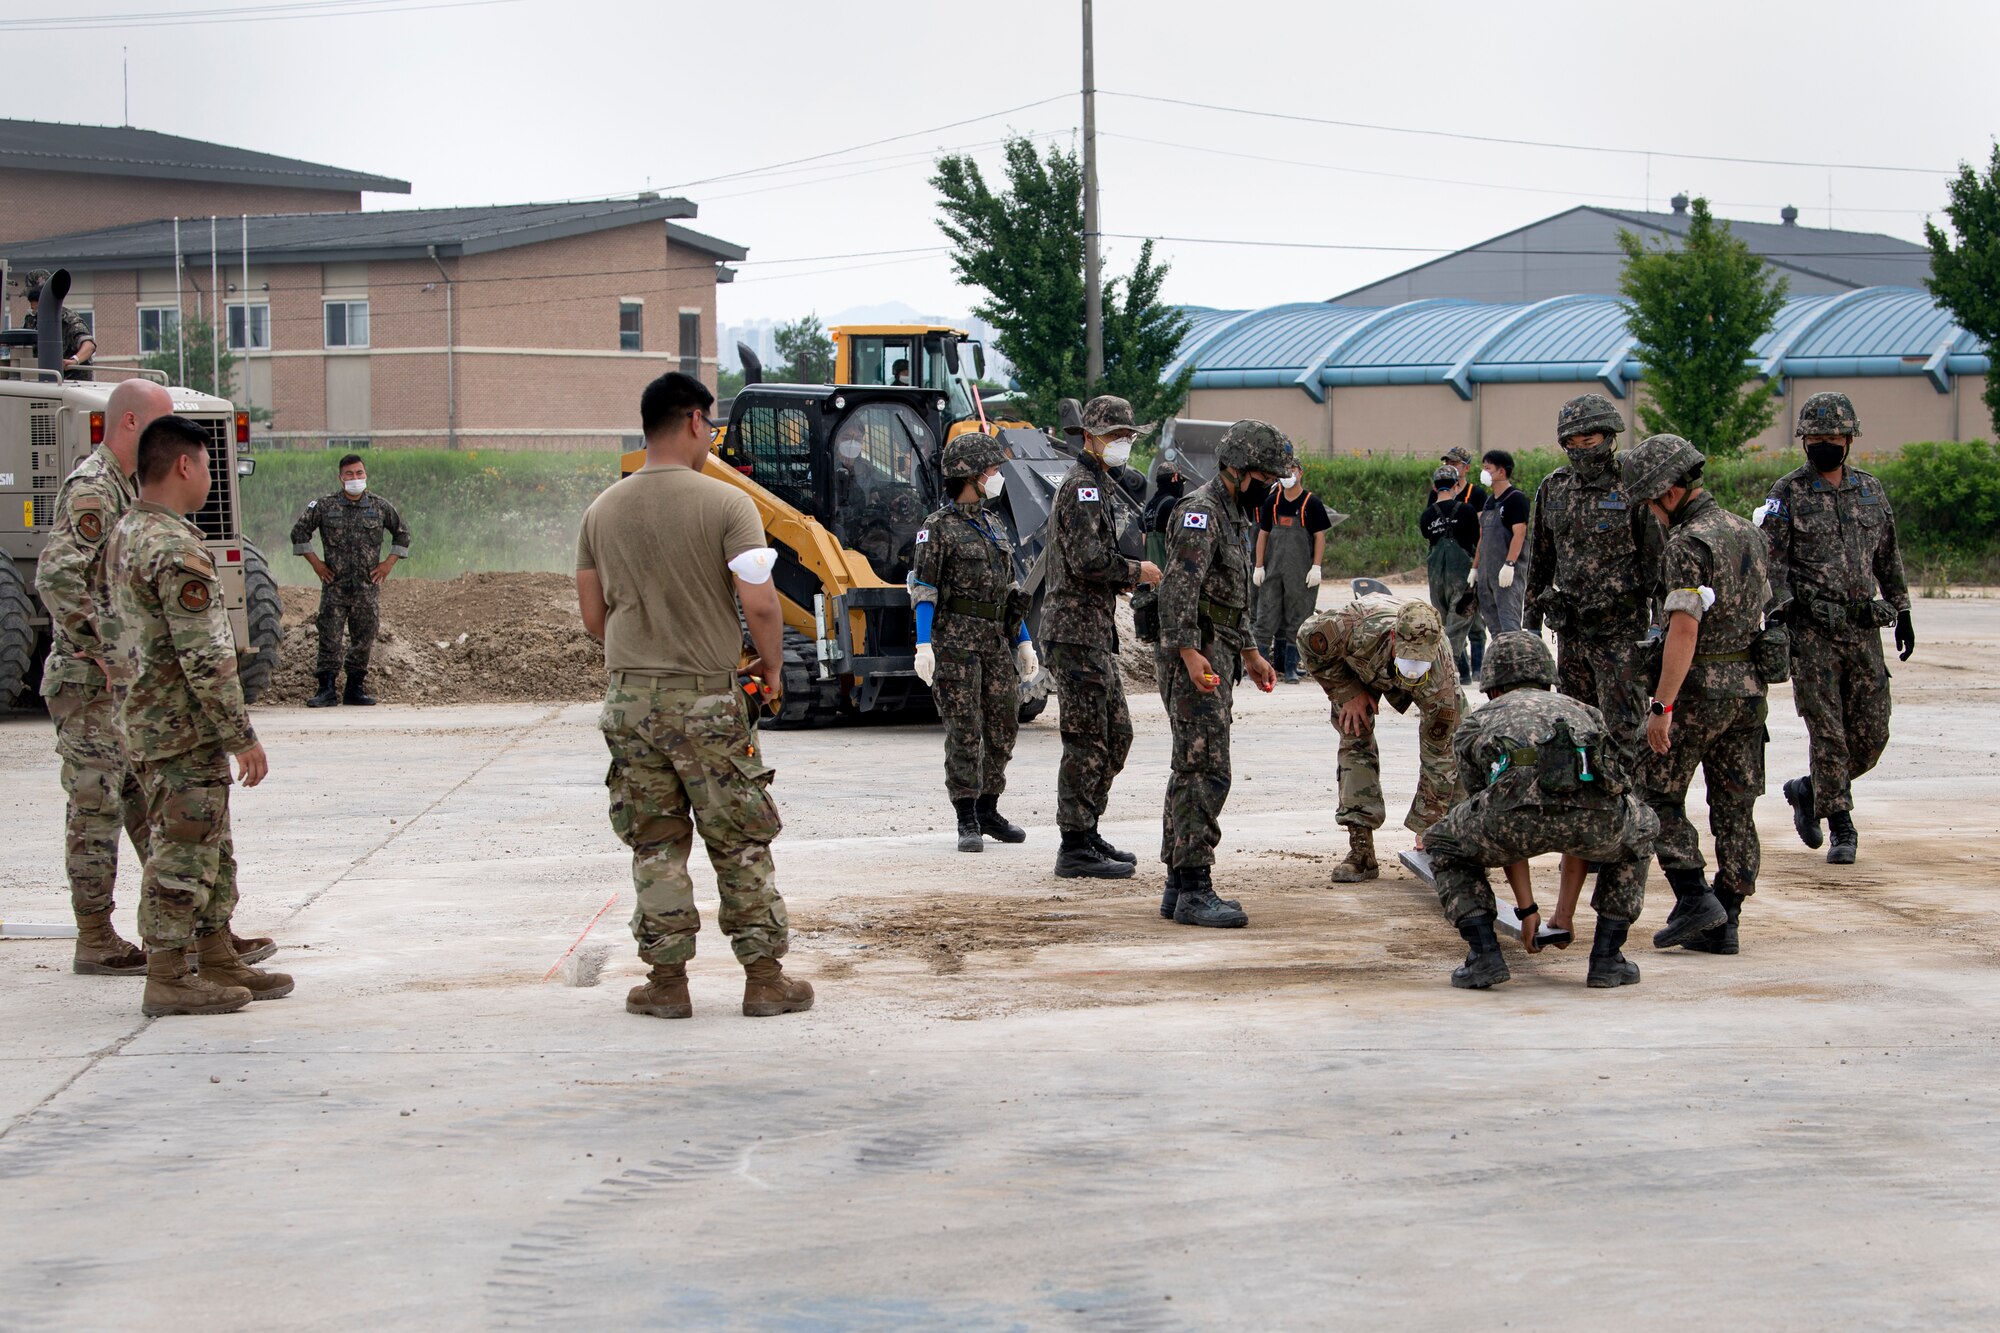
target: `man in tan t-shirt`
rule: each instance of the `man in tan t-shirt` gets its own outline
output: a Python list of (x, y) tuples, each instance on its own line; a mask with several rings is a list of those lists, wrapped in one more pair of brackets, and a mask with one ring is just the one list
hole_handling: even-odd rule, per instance
[(651, 976), (627, 995), (627, 1012), (671, 1019), (692, 1015), (685, 970), (700, 928), (687, 866), (694, 833), (700, 832), (716, 874), (721, 904), (720, 922), (747, 974), (743, 1013), (764, 1017), (811, 1008), (812, 986), (784, 975), (779, 960), (788, 949), (788, 921), (768, 847), (782, 826), (768, 789), (774, 771), (762, 763), (747, 696), (735, 686), (741, 650), (738, 602), (757, 654), (747, 671), (782, 690), (782, 617), (771, 573), (775, 559), (749, 497), (700, 471), (710, 450), (712, 393), (695, 378), (673, 371), (649, 383), (640, 401), (647, 465), (600, 494), (584, 515), (578, 546), (577, 587), (584, 627), (605, 644), (609, 688), (600, 722), (612, 759), (607, 781), (613, 830), (631, 848), (637, 904), (631, 927)]

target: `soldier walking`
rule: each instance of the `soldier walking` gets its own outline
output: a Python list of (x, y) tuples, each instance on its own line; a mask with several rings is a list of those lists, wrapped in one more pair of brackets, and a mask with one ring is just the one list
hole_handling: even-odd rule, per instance
[(1334, 883), (1354, 883), (1378, 878), (1379, 868), (1373, 834), (1387, 821), (1374, 721), (1384, 699), (1400, 713), (1415, 703), (1421, 716), (1419, 783), (1403, 825), (1415, 833), (1421, 850), (1425, 830), (1443, 816), (1459, 791), (1459, 771), (1451, 740), (1467, 707), (1436, 610), (1427, 603), (1372, 595), (1310, 618), (1298, 633), (1298, 647), (1307, 671), (1327, 694), (1339, 736), (1337, 822), (1347, 829), (1350, 850), (1331, 874)]
[[(1656, 853), (1677, 900), (1664, 928), (1653, 937), (1659, 949), (1679, 944), (1701, 951), (1735, 955), (1741, 905), (1754, 891), (1761, 860), (1753, 806), (1764, 789), (1768, 677), (1784, 678), (1763, 654), (1778, 644), (1761, 642), (1770, 589), (1766, 569), (1766, 542), (1750, 522), (1723, 509), (1699, 484), (1706, 460), (1687, 440), (1664, 433), (1645, 440), (1621, 460), (1624, 490), (1635, 502), (1647, 505), (1666, 528), (1666, 632), (1646, 729), (1647, 746), (1637, 777), (1645, 798), (1661, 821)], [(1702, 769), (1718, 865), (1712, 883), (1706, 882), (1698, 837), (1684, 806), (1696, 767)]]
[[(1599, 708), (1623, 771), (1637, 776), (1647, 697), (1641, 657), (1661, 579), (1665, 540), (1659, 523), (1622, 491), (1615, 440), (1625, 427), (1617, 408), (1603, 395), (1591, 393), (1567, 401), (1559, 411), (1556, 435), (1569, 461), (1549, 474), (1537, 489), (1532, 513), (1525, 629), (1539, 633), (1545, 623), (1557, 636), (1558, 692)], [(1581, 858), (1563, 857), (1558, 912), (1565, 923), (1580, 893), (1587, 867)]]
[(1041, 630), (1058, 699), (1062, 752), (1057, 788), (1057, 817), (1061, 840), (1054, 872), (1060, 877), (1127, 878), (1133, 874), (1137, 856), (1112, 846), (1098, 831), (1113, 783), (1125, 764), (1134, 736), (1119, 666), (1115, 607), (1120, 592), (1161, 581), (1161, 570), (1153, 561), (1128, 559), (1119, 548), (1117, 518), (1109, 493), (1117, 483), (1111, 471), (1126, 464), (1134, 441), (1144, 433), (1125, 399), (1103, 394), (1091, 400), (1081, 413), (1081, 444), (1076, 463), (1058, 488), (1052, 507)]
[[(410, 554), (411, 532), (393, 503), (369, 491), (365, 464), (358, 454), (349, 453), (339, 460), (340, 491), (308, 502), (292, 529), (293, 553), (306, 559), (323, 583), (317, 622), (318, 648), (317, 670), (318, 692), (307, 702), (309, 707), (376, 704), (365, 688), (369, 659), (379, 622), (379, 590), (399, 560)], [(336, 694), (335, 684), (344, 659), (346, 674), (345, 694)], [(314, 553), (311, 542), (317, 532), (325, 549), (324, 559)], [(386, 559), (381, 552), (385, 533), (391, 542)], [(346, 653), (342, 654), (343, 631), (347, 639)]]
[(1269, 658), (1287, 683), (1300, 682), (1300, 662), (1296, 639), (1300, 625), (1313, 612), (1322, 580), (1326, 533), (1347, 516), (1331, 514), (1319, 498), (1303, 487), (1301, 470), (1295, 458), (1289, 465), (1278, 489), (1258, 512), (1253, 583), (1261, 594), (1257, 629), (1260, 650)]
[(1908, 591), (1889, 497), (1879, 478), (1847, 464), (1853, 440), (1861, 433), (1852, 404), (1844, 394), (1823, 391), (1801, 406), (1797, 428), (1807, 462), (1775, 483), (1758, 517), (1768, 540), (1772, 588), (1791, 635), (1793, 699), (1810, 737), (1810, 772), (1782, 785), (1801, 841), (1815, 850), (1824, 842), (1823, 820), (1833, 835), (1826, 859), (1830, 864), (1853, 864), (1859, 839), (1852, 817), (1852, 781), (1875, 768), (1888, 742), (1892, 696), (1879, 631), (1892, 624), (1899, 660), (1908, 660), (1916, 646)]
[[(1558, 850), (1599, 866), (1592, 906), (1598, 914), (1586, 985), (1604, 989), (1639, 983), (1640, 970), (1621, 953), (1631, 924), (1642, 910), (1646, 873), (1659, 818), (1630, 791), (1630, 776), (1621, 768), (1598, 709), (1551, 691), (1557, 666), (1540, 637), (1521, 631), (1498, 635), (1487, 655), (1482, 685), (1489, 701), (1467, 717), (1455, 736), (1456, 758), (1469, 795), (1424, 833), (1440, 904), (1468, 944), (1468, 956), (1450, 977), (1455, 988), (1485, 989), (1511, 976), (1495, 935), (1496, 907), (1486, 868), (1519, 864), (1536, 855)], [(1536, 953), (1540, 911), (1524, 878), (1514, 888), (1524, 947)]]
[(745, 669), (777, 695), (783, 688), (782, 612), (771, 577), (776, 558), (748, 495), (700, 473), (711, 443), (713, 394), (693, 376), (671, 371), (648, 384), (640, 402), (647, 464), (601, 493), (584, 514), (577, 552), (578, 607), (586, 630), (605, 645), (607, 695), (600, 722), (612, 760), (606, 779), (613, 830), (631, 850), (636, 903), (631, 928), (651, 972), (627, 997), (626, 1012), (669, 1019), (692, 1016), (685, 965), (694, 956), (700, 923), (686, 862), (698, 831), (716, 874), (723, 928), (747, 974), (742, 1009), (745, 1016), (771, 1016), (811, 1008), (813, 988), (781, 970), (789, 942), (788, 915), (775, 881), (770, 845), (782, 828), (746, 696), (736, 685), (745, 626), (758, 656)]
[(953, 439), (942, 452), (942, 472), (953, 504), (932, 514), (915, 536), (911, 584), (917, 631), (915, 670), (932, 690), (945, 728), (946, 787), (955, 811), (960, 852), (981, 852), (985, 835), (1006, 843), (1025, 842), (1026, 832), (997, 811), (1018, 730), (1020, 682), (1038, 671), (1036, 653), (1023, 617), (1027, 607), (1015, 581), (1012, 548), (995, 518), (984, 510), (984, 503), (1001, 495), (1003, 451), (994, 437), (972, 431)]
[(1164, 805), (1161, 858), (1168, 869), (1161, 914), (1183, 925), (1240, 928), (1249, 920), (1236, 901), (1217, 898), (1212, 885), (1213, 850), (1221, 838), (1220, 819), (1232, 782), (1230, 751), (1233, 693), (1239, 666), (1261, 690), (1275, 688), (1276, 671), (1257, 648), (1245, 621), (1250, 592), (1248, 525), (1287, 466), (1287, 439), (1263, 421), (1245, 420), (1234, 423), (1217, 447), (1217, 475), (1179, 504), (1169, 535), (1170, 559), (1159, 589), (1160, 640), (1155, 659), (1160, 691), (1172, 731), (1172, 767)]
[[(255, 1000), (280, 999), (294, 989), (291, 977), (250, 967), (237, 953), (229, 926), (239, 893), (229, 814), (230, 756), (245, 787), (258, 785), (268, 773), (267, 756), (250, 723), (238, 675), (236, 652), (214, 564), (199, 530), (182, 516), (203, 509), (211, 485), (205, 426), (171, 413), (154, 420), (142, 433), (137, 455), (138, 501), (118, 522), (104, 549), (111, 614), (111, 675), (126, 752), (145, 800), (149, 826), (138, 926), (148, 955), (142, 1012), (148, 1016), (231, 1012)], [(190, 972), (189, 952), (199, 959), (199, 975)]]

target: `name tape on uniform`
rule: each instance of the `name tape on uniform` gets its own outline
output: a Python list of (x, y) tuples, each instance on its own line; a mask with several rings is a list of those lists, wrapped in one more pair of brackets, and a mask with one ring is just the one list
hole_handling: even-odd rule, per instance
[(1183, 525), (1186, 528), (1207, 530), (1209, 517), (1205, 512), (1192, 511), (1184, 514)]

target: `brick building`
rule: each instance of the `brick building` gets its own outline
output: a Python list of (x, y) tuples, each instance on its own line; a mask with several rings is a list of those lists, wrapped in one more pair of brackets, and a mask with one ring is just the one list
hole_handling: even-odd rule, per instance
[(273, 414), (254, 434), (266, 447), (424, 447), (578, 449), (614, 448), (636, 432), (636, 401), (642, 384), (668, 369), (683, 369), (715, 384), (715, 290), (745, 250), (680, 225), (697, 210), (687, 199), (646, 198), (479, 208), (265, 215), (249, 217), (247, 302), (242, 220), (219, 219), (212, 263), (208, 219), (182, 220), (178, 285), (172, 222), (153, 221), (0, 247), (9, 270), (65, 266), (73, 275), (71, 305), (91, 319), (101, 365), (133, 364), (145, 354), (174, 347), (174, 321), (227, 311), (229, 347), (241, 360), (234, 387), (237, 400)]

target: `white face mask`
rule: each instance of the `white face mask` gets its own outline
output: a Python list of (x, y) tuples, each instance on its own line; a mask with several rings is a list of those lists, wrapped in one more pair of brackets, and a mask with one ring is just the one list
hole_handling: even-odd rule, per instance
[(1480, 485), (1489, 487), (1493, 485), (1494, 478), (1490, 470), (1482, 469), (1479, 475)]
[(1403, 677), (1412, 681), (1421, 679), (1431, 668), (1432, 664), (1429, 660), (1410, 659), (1399, 656), (1395, 658), (1396, 669)]
[(351, 496), (358, 496), (364, 493), (367, 487), (366, 479), (357, 478), (353, 479), (347, 479), (342, 482), (342, 486), (345, 493)]
[(1005, 478), (1000, 473), (996, 472), (982, 481), (982, 489), (988, 500), (997, 498), (1003, 493)]
[(1282, 480), (1282, 485), (1285, 490), (1291, 490), (1297, 488), (1300, 484), (1301, 479), (1298, 474), (1294, 473), (1285, 476)]
[(1106, 465), (1113, 467), (1123, 466), (1129, 458), (1132, 450), (1132, 437), (1122, 437), (1105, 442), (1103, 458)]
[(841, 457), (848, 460), (858, 459), (862, 451), (862, 446), (859, 440), (850, 439), (839, 442), (838, 451)]

